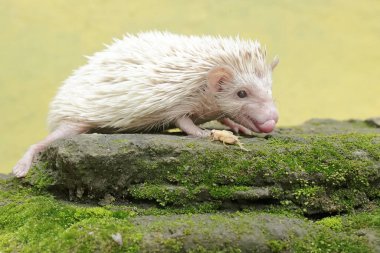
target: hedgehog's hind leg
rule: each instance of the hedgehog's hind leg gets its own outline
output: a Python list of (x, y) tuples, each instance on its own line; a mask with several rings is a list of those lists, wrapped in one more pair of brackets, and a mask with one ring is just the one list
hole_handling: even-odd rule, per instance
[(82, 133), (86, 132), (91, 129), (88, 125), (77, 123), (72, 123), (64, 122), (66, 123), (61, 123), (61, 125), (51, 133), (44, 139), (36, 144), (32, 145), (14, 167), (13, 170), (13, 174), (17, 177), (24, 177), (29, 170), (36, 155), (37, 154), (45, 149), (48, 145), (54, 141), (59, 139), (76, 135)]

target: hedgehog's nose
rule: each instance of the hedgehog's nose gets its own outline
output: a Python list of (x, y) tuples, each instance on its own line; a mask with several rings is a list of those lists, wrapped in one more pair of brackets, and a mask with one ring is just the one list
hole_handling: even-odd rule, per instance
[(257, 127), (261, 132), (265, 133), (269, 133), (273, 131), (278, 121), (279, 117), (276, 107), (272, 106), (271, 106), (267, 115), (267, 118), (265, 122), (261, 124), (258, 124)]

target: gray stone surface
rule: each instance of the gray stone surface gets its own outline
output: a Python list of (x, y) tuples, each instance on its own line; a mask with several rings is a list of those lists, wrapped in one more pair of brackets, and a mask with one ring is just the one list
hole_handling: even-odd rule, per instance
[(296, 218), (278, 217), (274, 215), (251, 215), (247, 214), (235, 215), (221, 214), (215, 215), (197, 214), (195, 215), (149, 216), (139, 217), (132, 220), (133, 224), (137, 227), (137, 231), (141, 231), (144, 235), (142, 241), (141, 251), (146, 252), (150, 252), (155, 249), (159, 252), (171, 251), (175, 246), (179, 246), (181, 252), (187, 252), (199, 248), (216, 252), (224, 250), (228, 252), (232, 252), (237, 249), (241, 252), (274, 252), (270, 245), (270, 241), (285, 241), (296, 238), (301, 239), (307, 235), (311, 235), (318, 226), (311, 226), (311, 224)]

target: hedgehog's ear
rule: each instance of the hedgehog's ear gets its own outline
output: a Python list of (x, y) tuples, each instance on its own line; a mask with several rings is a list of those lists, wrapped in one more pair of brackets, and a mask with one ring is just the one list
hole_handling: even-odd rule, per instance
[(278, 64), (279, 62), (279, 57), (277, 56), (275, 56), (271, 64), (270, 65), (272, 72), (274, 69)]
[(228, 66), (219, 66), (212, 68), (208, 73), (207, 77), (208, 85), (209, 89), (213, 92), (217, 92), (223, 89), (223, 85), (228, 83), (228, 82), (232, 81), (233, 77), (233, 70)]

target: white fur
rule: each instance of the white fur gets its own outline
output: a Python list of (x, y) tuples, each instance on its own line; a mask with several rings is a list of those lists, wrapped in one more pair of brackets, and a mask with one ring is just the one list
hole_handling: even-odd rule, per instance
[(211, 112), (217, 112), (215, 104), (209, 101), (203, 93), (207, 85), (206, 80), (207, 74), (210, 69), (219, 65), (228, 65), (235, 71), (237, 83), (254, 83), (269, 91), (271, 82), (270, 68), (265, 61), (266, 54), (257, 41), (243, 40), (239, 38), (226, 38), (206, 36), (189, 36), (177, 35), (166, 32), (148, 32), (135, 35), (126, 35), (122, 40), (116, 40), (103, 51), (99, 52), (88, 58), (88, 63), (74, 72), (72, 76), (67, 79), (52, 102), (48, 120), (50, 130), (54, 130), (63, 122), (82, 122), (96, 128), (108, 127), (134, 131), (160, 127), (173, 123), (177, 118), (194, 113), (201, 115), (209, 113), (204, 120), (208, 120), (218, 117)]

